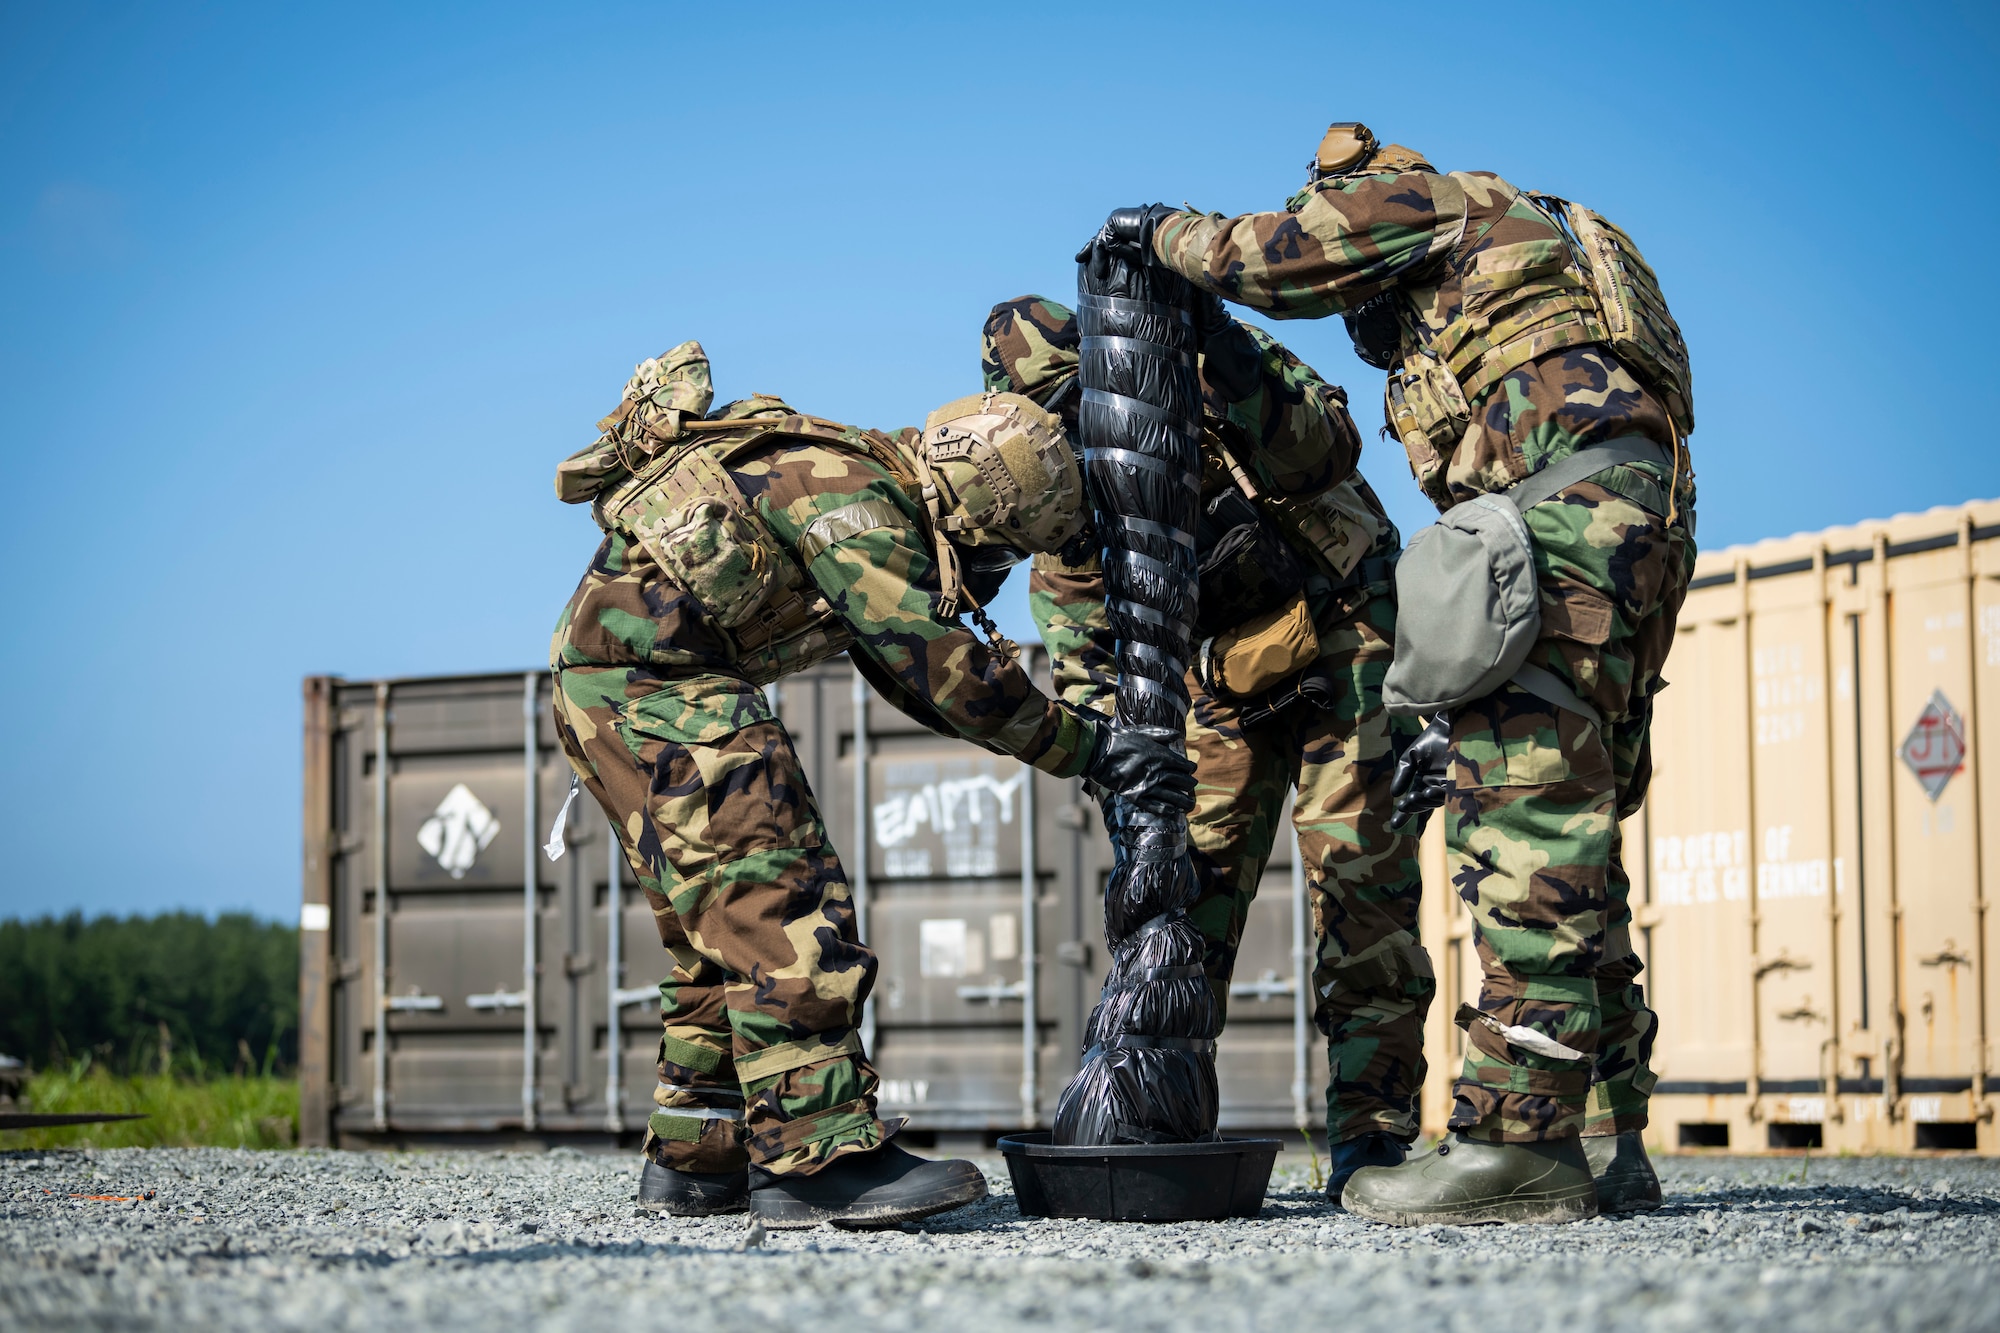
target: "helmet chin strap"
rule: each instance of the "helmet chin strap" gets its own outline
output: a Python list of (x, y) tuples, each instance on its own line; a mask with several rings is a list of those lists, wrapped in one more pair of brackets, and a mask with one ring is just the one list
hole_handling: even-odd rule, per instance
[(936, 477), (930, 466), (925, 448), (920, 444), (913, 450), (923, 503), (928, 517), (941, 586), (939, 610), (947, 619), (958, 616), (964, 594), (964, 585), (959, 558), (946, 533), (940, 493)]

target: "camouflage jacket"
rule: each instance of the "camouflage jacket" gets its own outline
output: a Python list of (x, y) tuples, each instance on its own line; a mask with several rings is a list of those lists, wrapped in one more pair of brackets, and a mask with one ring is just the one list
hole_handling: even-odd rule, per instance
[[(1465, 274), (1481, 252), (1562, 239), (1552, 221), (1526, 197), (1493, 174), (1409, 172), (1327, 180), (1296, 195), (1284, 211), (1227, 216), (1182, 212), (1163, 219), (1153, 234), (1157, 257), (1201, 287), (1279, 318), (1310, 318), (1349, 313), (1378, 293), (1397, 290), (1407, 358), (1466, 312)], [(1440, 509), (1510, 485), (1587, 444), (1638, 433), (1671, 447), (1676, 439), (1665, 408), (1602, 344), (1584, 343), (1564, 346), (1527, 361), (1469, 402), (1471, 425), (1442, 453), (1404, 437), (1419, 484)]]
[[(940, 583), (917, 505), (885, 467), (860, 450), (838, 446), (861, 431), (797, 414), (774, 399), (766, 415), (781, 432), (729, 461), (728, 471), (766, 529), (800, 565), (826, 601), (828, 617), (846, 637), (858, 670), (898, 708), (925, 725), (1064, 777), (1081, 773), (1096, 742), (1096, 722), (1041, 694), (1017, 660), (1001, 654), (955, 619), (939, 613)], [(615, 530), (608, 531), (553, 631), (553, 667), (623, 666), (672, 686), (675, 679), (744, 675), (730, 639), (711, 621), (697, 600), (658, 565), (641, 544)], [(841, 509), (871, 514), (875, 525), (825, 542), (825, 532), (815, 533), (812, 559), (801, 559), (801, 540), (817, 516)]]
[[(1259, 387), (1247, 398), (1227, 403), (1203, 380), (1203, 493), (1207, 497), (1231, 481), (1226, 459), (1233, 456), (1247, 472), (1265, 510), (1275, 517), (1289, 544), (1306, 558), (1308, 599), (1322, 634), (1352, 611), (1365, 584), (1363, 560), (1395, 552), (1401, 539), (1371, 488), (1355, 468), (1361, 441), (1347, 410), (1344, 390), (1330, 384), (1262, 330), (1246, 326), (1263, 353)], [(1031, 614), (1050, 653), (1056, 687), (1069, 704), (1109, 715), (1117, 681), (1115, 641), (1105, 609), (1102, 570), (1095, 556), (1069, 565), (1053, 554), (1036, 556), (1029, 586)]]

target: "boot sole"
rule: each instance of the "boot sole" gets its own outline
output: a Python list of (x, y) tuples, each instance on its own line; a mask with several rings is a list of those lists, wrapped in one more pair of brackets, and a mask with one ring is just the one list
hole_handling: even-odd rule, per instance
[(801, 1229), (828, 1223), (847, 1229), (871, 1229), (893, 1226), (966, 1206), (987, 1197), (988, 1189), (984, 1177), (917, 1198), (890, 1203), (858, 1203), (837, 1207), (795, 1200), (759, 1199), (753, 1191), (749, 1204), (750, 1214), (770, 1229)]
[(1663, 1199), (1656, 1197), (1643, 1197), (1632, 1200), (1621, 1200), (1607, 1204), (1600, 1195), (1599, 1206), (1600, 1215), (1612, 1216), (1654, 1211), (1662, 1207)]
[(728, 1200), (712, 1201), (678, 1201), (640, 1200), (637, 1207), (654, 1214), (681, 1217), (705, 1217), (747, 1212), (749, 1207), (747, 1196)]
[(1345, 1204), (1346, 1211), (1370, 1221), (1397, 1226), (1515, 1224), (1560, 1224), (1587, 1220), (1600, 1214), (1593, 1189), (1546, 1195), (1526, 1196), (1516, 1195), (1489, 1203), (1452, 1208), (1411, 1211)]

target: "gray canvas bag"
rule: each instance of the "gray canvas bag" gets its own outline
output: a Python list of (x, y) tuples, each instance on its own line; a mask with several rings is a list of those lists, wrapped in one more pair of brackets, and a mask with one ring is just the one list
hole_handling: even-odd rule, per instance
[[(1427, 715), (1480, 698), (1510, 681), (1538, 696), (1598, 723), (1600, 716), (1556, 675), (1525, 660), (1541, 629), (1540, 597), (1534, 570), (1533, 543), (1522, 514), (1563, 490), (1621, 464), (1648, 462), (1670, 468), (1670, 456), (1663, 446), (1642, 437), (1627, 437), (1586, 447), (1500, 493), (1477, 496), (1446, 511), (1438, 523), (1415, 533), (1397, 564), (1395, 578), (1398, 602), (1394, 657), (1382, 686), (1387, 711), (1397, 715)], [(1666, 514), (1666, 496), (1659, 486), (1644, 480), (1643, 485), (1618, 487), (1648, 509)]]

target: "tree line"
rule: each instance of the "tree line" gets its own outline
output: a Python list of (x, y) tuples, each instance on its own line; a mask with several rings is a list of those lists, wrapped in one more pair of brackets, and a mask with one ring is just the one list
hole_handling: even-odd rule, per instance
[(288, 1071), (296, 1064), (299, 948), (297, 928), (238, 913), (207, 917), (179, 911), (152, 917), (66, 917), (0, 921), (0, 1051), (38, 1068), (95, 1064), (119, 1073), (170, 1072), (193, 1076)]

